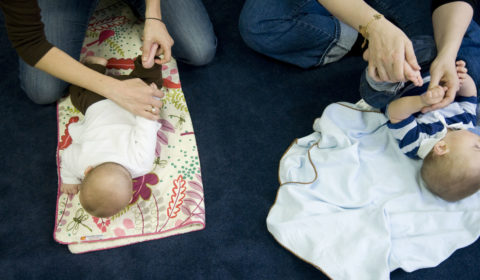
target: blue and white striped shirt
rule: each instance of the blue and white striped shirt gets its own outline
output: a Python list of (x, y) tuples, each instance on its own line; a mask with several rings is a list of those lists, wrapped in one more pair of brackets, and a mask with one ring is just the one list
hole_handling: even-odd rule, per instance
[(420, 113), (414, 114), (398, 123), (393, 124), (389, 122), (387, 124), (392, 134), (399, 142), (399, 146), (403, 153), (412, 158), (417, 159), (423, 159), (430, 151), (437, 142), (444, 138), (447, 132), (447, 128), (454, 129), (466, 129), (475, 127), (476, 123), (476, 117), (477, 97), (469, 97), (457, 96), (453, 102), (444, 108), (422, 114)]

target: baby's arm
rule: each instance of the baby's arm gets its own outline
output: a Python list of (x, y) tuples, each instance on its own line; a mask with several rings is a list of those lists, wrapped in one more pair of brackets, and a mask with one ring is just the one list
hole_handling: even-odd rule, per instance
[(129, 146), (132, 150), (130, 154), (134, 157), (131, 160), (135, 162), (137, 167), (138, 168), (147, 172), (151, 171), (155, 157), (155, 152), (157, 141), (157, 132), (161, 126), (159, 122), (146, 119), (142, 117), (136, 116), (136, 124), (132, 128)]
[(399, 98), (391, 102), (388, 107), (388, 112), (389, 118), (391, 123), (398, 123), (407, 118), (411, 115), (415, 113), (420, 111), (423, 107), (438, 103), (442, 100), (445, 93), (445, 88), (438, 87), (430, 90), (419, 96), (408, 96)]
[(68, 194), (72, 194), (74, 195), (78, 193), (80, 185), (78, 184), (68, 184), (62, 183), (61, 188), (61, 192)]
[(61, 160), (60, 162), (61, 166), (60, 170), (61, 184), (60, 188), (61, 192), (68, 194), (74, 194), (78, 193), (80, 184), (81, 182), (75, 175), (72, 171), (72, 167), (69, 161), (72, 157), (72, 152), (73, 147), (69, 145), (63, 152), (61, 156)]

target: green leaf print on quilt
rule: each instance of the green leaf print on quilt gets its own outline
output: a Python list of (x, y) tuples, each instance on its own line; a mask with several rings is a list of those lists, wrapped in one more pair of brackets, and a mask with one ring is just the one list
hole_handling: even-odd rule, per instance
[(125, 54), (120, 46), (115, 42), (109, 38), (105, 41), (110, 47), (113, 54), (116, 52), (122, 56), (123, 57), (125, 57)]
[(182, 89), (168, 89), (165, 100), (169, 103), (173, 105), (177, 109), (184, 112), (188, 113), (188, 108), (186, 104), (185, 98), (181, 90)]

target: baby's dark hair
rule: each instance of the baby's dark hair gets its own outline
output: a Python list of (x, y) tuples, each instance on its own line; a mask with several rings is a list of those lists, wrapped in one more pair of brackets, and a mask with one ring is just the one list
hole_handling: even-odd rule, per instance
[(472, 195), (480, 189), (480, 173), (474, 166), (458, 155), (448, 154), (440, 156), (431, 151), (424, 160), (421, 169), (421, 175), (427, 187), (432, 193), (445, 200), (451, 202), (457, 201)]

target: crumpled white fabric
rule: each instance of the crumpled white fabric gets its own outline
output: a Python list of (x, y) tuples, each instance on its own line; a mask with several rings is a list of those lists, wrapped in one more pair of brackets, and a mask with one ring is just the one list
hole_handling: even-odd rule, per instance
[(419, 174), (421, 161), (412, 160), (401, 152), (396, 141), (389, 133), (385, 124), (387, 120), (383, 114), (352, 109), (356, 105), (344, 103), (328, 105), (321, 117), (314, 122), (314, 133), (295, 141), (281, 160), (279, 170), (280, 186), (276, 200), (267, 218), (267, 227), (277, 241), (300, 258), (312, 264), (334, 279), (389, 279), (390, 272), (398, 268), (410, 272), (421, 268), (434, 267), (450, 256), (455, 250), (473, 243), (480, 235), (480, 193), (455, 203), (446, 202), (432, 195), (424, 186)]

